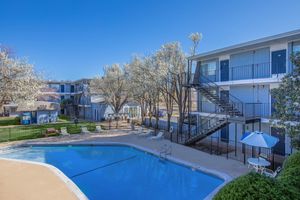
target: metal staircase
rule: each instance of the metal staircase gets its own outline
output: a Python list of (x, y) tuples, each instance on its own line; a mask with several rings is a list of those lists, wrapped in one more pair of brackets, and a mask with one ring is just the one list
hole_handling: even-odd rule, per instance
[(240, 100), (229, 93), (228, 91), (224, 92), (227, 95), (223, 96), (221, 95), (224, 90), (208, 78), (200, 74), (200, 66), (197, 66), (193, 81), (188, 84), (190, 88), (194, 88), (198, 91), (211, 102), (218, 106), (219, 110), (218, 112), (208, 115), (205, 120), (201, 122), (195, 134), (191, 134), (185, 135), (185, 138), (183, 142), (186, 145), (192, 145), (226, 126), (230, 123), (229, 118), (235, 118), (244, 117), (244, 103)]
[(184, 144), (187, 145), (192, 145), (203, 139), (208, 136), (221, 129), (226, 126), (230, 123), (227, 118), (220, 118), (218, 114), (212, 114), (208, 116), (206, 116), (204, 121), (201, 122), (197, 131), (196, 130), (196, 134), (192, 135), (184, 140)]

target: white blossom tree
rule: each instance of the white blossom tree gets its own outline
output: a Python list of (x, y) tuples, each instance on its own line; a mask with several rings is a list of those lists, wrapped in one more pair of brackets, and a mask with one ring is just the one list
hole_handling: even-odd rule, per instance
[(130, 95), (129, 87), (128, 78), (125, 72), (124, 67), (122, 67), (118, 64), (114, 64), (110, 66), (106, 66), (104, 69), (104, 73), (103, 77), (98, 76), (92, 79), (90, 85), (91, 94), (95, 94), (102, 95), (104, 98), (107, 104), (109, 104), (112, 108), (114, 112), (114, 113), (118, 115), (124, 105), (127, 101)]
[(17, 104), (20, 103), (30, 103), (37, 100), (38, 96), (41, 94), (41, 90), (44, 86), (42, 76), (35, 71), (33, 65), (29, 64), (26, 59), (20, 59), (14, 58), (9, 56), (8, 51), (0, 49), (0, 108), (2, 109), (4, 104), (10, 103), (12, 102)]

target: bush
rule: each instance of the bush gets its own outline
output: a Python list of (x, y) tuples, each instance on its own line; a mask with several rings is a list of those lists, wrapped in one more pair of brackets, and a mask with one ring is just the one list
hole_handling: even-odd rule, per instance
[(268, 178), (252, 172), (244, 176), (242, 176), (231, 182), (221, 189), (218, 193), (214, 198), (216, 200), (229, 200), (250, 199), (259, 199), (263, 200), (272, 199), (277, 200), (285, 199), (283, 189), (276, 179)]
[(240, 199), (244, 199), (277, 200), (275, 199), (291, 200), (300, 199), (300, 151), (290, 156), (285, 162), (282, 171), (276, 179), (269, 178), (259, 174), (253, 172), (238, 178), (229, 183), (220, 190), (214, 198), (215, 200)]
[(0, 117), (0, 126), (6, 126), (15, 125), (19, 125), (20, 123), (20, 118), (18, 117)]
[(278, 180), (292, 193), (296, 193), (300, 200), (300, 152), (296, 152), (298, 153), (293, 154), (290, 156), (288, 158), (284, 163), (283, 168), (284, 169), (280, 175), (278, 176)]

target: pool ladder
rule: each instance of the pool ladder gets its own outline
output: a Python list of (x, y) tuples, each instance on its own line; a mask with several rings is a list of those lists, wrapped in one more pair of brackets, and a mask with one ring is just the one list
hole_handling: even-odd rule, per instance
[(162, 146), (161, 147), (159, 151), (159, 158), (162, 159), (166, 159), (167, 156), (172, 154), (172, 146), (170, 145), (165, 144)]

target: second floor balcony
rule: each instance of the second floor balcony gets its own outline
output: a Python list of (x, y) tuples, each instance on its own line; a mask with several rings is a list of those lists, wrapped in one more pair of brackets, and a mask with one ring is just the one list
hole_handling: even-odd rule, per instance
[[(273, 74), (277, 74), (271, 72), (276, 70), (271, 70), (271, 65), (272, 64), (268, 62), (264, 63), (260, 63), (252, 64), (237, 66), (231, 66), (225, 69), (221, 67), (220, 69), (210, 69), (202, 68), (200, 71), (201, 75), (205, 77), (205, 79), (214, 82), (232, 81), (239, 80), (259, 79), (264, 78), (271, 78)], [(275, 67), (273, 66), (272, 66), (273, 69)], [(205, 80), (200, 80), (203, 81)]]

